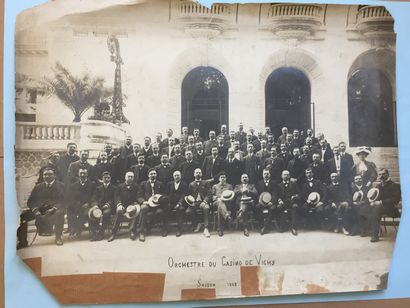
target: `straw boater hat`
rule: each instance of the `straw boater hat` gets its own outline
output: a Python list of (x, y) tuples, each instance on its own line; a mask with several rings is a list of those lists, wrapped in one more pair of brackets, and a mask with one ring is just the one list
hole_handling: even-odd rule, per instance
[(195, 198), (191, 195), (186, 196), (184, 197), (184, 201), (190, 206), (193, 206), (195, 203)]
[(162, 196), (161, 194), (155, 194), (149, 198), (148, 201), (149, 206), (155, 208), (153, 207), (158, 207), (160, 204), (160, 200)]
[(140, 205), (136, 204), (131, 204), (133, 205), (129, 205), (126, 209), (126, 211), (124, 215), (124, 216), (129, 219), (132, 219), (138, 216), (140, 212)]
[(362, 191), (358, 191), (354, 193), (353, 196), (353, 202), (360, 202), (362, 201), (364, 196)]
[(234, 197), (234, 191), (230, 190), (226, 190), (222, 192), (221, 197), (221, 201), (227, 202), (232, 200)]
[(265, 206), (269, 204), (268, 203), (272, 201), (272, 195), (268, 192), (262, 192), (259, 198), (259, 202), (260, 204)]
[(373, 202), (377, 200), (379, 196), (379, 189), (377, 188), (372, 188), (368, 191), (367, 195), (367, 199), (368, 197), (369, 202)]
[(320, 202), (320, 194), (316, 192), (311, 192), (308, 197), (308, 200), (312, 203), (316, 205), (317, 204)]
[(101, 219), (103, 213), (99, 207), (95, 205), (89, 209), (88, 214), (89, 219), (93, 221), (97, 221)]
[(357, 155), (361, 153), (363, 153), (367, 155), (369, 155), (371, 152), (371, 148), (369, 147), (363, 146), (361, 146), (357, 148), (355, 154)]

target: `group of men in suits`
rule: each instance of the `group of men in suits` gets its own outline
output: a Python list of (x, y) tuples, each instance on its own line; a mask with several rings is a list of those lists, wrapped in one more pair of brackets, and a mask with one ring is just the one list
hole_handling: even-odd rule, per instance
[[(290, 132), (285, 126), (277, 139), (268, 127), (256, 134), (252, 128), (245, 132), (242, 122), (237, 131), (228, 132), (226, 124), (221, 126), (220, 133), (211, 130), (204, 141), (196, 128), (191, 136), (184, 126), (180, 137), (175, 138), (171, 129), (166, 130), (166, 139), (158, 132), (153, 143), (150, 137), (145, 137), (143, 144), (133, 143), (132, 138), (127, 136), (123, 145), (117, 148), (107, 144), (94, 165), (89, 162), (89, 152), (84, 150), (77, 155), (77, 145), (71, 142), (67, 145), (67, 151), (62, 155), (57, 152), (52, 153), (46, 165), (41, 169), (37, 183), (28, 200), (28, 209), (21, 214), (21, 224), (18, 232), (19, 248), (27, 246), (27, 222), (34, 219), (39, 233), (48, 234), (54, 229), (57, 245), (63, 245), (62, 234), (65, 213), (67, 216), (69, 237), (78, 238), (87, 222), (91, 231), (91, 240), (103, 240), (106, 228), (112, 228), (108, 241), (113, 241), (123, 220), (130, 221), (130, 239), (143, 241), (156, 221), (160, 223), (163, 236), (167, 236), (170, 217), (175, 214), (177, 225), (177, 236), (182, 236), (184, 220), (191, 220), (194, 232), (202, 231), (206, 238), (210, 236), (209, 227), (210, 215), (214, 213), (217, 218), (218, 235), (223, 236), (226, 224), (233, 223), (242, 227), (245, 236), (249, 236), (249, 225), (251, 217), (258, 222), (261, 235), (270, 231), (274, 220), (280, 233), (289, 230), (295, 236), (299, 227), (323, 228), (347, 234), (367, 236), (371, 232), (373, 242), (377, 241), (381, 214), (398, 215), (397, 206), (400, 200), (400, 185), (392, 182), (386, 169), (377, 170), (374, 164), (366, 160), (372, 149), (361, 146), (356, 153), (358, 159), (356, 164), (352, 155), (346, 152), (346, 144), (342, 142), (332, 148), (320, 132), (315, 138), (311, 129), (303, 133), (296, 129)], [(368, 191), (376, 185), (378, 197), (369, 199)]]

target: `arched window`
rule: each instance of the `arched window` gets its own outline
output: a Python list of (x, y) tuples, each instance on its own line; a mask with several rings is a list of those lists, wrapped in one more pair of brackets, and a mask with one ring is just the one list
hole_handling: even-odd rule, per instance
[(362, 67), (352, 73), (348, 83), (348, 100), (349, 122), (349, 132), (350, 146), (360, 146), (364, 145), (376, 147), (390, 147), (395, 146), (395, 117), (392, 90), (392, 86), (389, 80), (382, 70), (375, 68), (370, 68)]
[(271, 127), (273, 133), (277, 138), (281, 133), (281, 128), (285, 126), (290, 130), (295, 129), (306, 131), (306, 129), (311, 127), (310, 95), (310, 81), (303, 71), (290, 67), (281, 67), (272, 72), (267, 79), (265, 86), (266, 120), (266, 125)]
[(229, 90), (227, 81), (224, 75), (219, 71), (211, 67), (197, 67), (189, 72), (185, 77), (182, 83), (182, 126), (187, 126), (191, 132), (194, 128), (199, 128), (202, 136), (207, 136), (210, 130), (218, 130), (222, 124), (228, 125), (228, 108)]

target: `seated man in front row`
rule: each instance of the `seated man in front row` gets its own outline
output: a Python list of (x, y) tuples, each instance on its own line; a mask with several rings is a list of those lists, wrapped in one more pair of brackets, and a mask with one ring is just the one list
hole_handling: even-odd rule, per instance
[[(256, 186), (257, 192), (260, 197), (255, 209), (258, 219), (259, 223), (261, 226), (260, 232), (262, 236), (263, 235), (269, 232), (270, 225), (274, 214), (276, 209), (276, 198), (277, 191), (276, 185), (271, 178), (271, 174), (269, 169), (264, 169), (262, 173), (263, 179), (258, 182)], [(268, 197), (265, 201), (265, 196), (266, 194)], [(265, 193), (263, 196), (262, 193)]]
[[(186, 211), (187, 215), (192, 222), (193, 227), (195, 227), (194, 234), (200, 231), (203, 224), (204, 228), (204, 232), (203, 233), (205, 237), (210, 237), (209, 228), (209, 217), (211, 198), (211, 187), (209, 181), (203, 180), (202, 177), (202, 169), (196, 168), (194, 174), (195, 180), (189, 184), (188, 195), (193, 197), (195, 200), (193, 206), (189, 206)], [(203, 215), (203, 223), (198, 223), (198, 211), (201, 210)]]
[(233, 185), (226, 183), (227, 177), (225, 172), (220, 172), (218, 176), (219, 182), (212, 186), (212, 199), (213, 209), (217, 211), (217, 223), (218, 227), (217, 230), (219, 236), (223, 236), (223, 221), (230, 222), (232, 219), (229, 211), (228, 210), (230, 207), (230, 202), (226, 199), (222, 197), (223, 192), (228, 191), (233, 191)]
[(285, 169), (282, 173), (282, 182), (278, 184), (278, 201), (277, 210), (279, 230), (280, 232), (284, 232), (288, 225), (292, 234), (296, 236), (297, 234), (297, 221), (299, 209), (299, 205), (300, 199), (298, 185), (294, 182), (290, 181), (290, 172)]
[(371, 218), (370, 220), (372, 233), (371, 242), (375, 242), (379, 241), (379, 236), (380, 223), (382, 215), (386, 215), (390, 217), (399, 217), (400, 213), (397, 206), (401, 200), (401, 191), (400, 184), (394, 183), (390, 178), (388, 170), (383, 168), (378, 171), (378, 176), (380, 183), (376, 186), (379, 190), (379, 195), (376, 201), (370, 203), (371, 207)]
[(136, 200), (137, 200), (138, 186), (134, 181), (134, 176), (133, 172), (127, 172), (125, 176), (125, 182), (118, 185), (115, 196), (114, 204), (116, 205), (116, 211), (114, 215), (114, 219), (110, 237), (107, 242), (113, 241), (116, 237), (118, 229), (122, 221), (126, 219), (130, 221), (129, 231), (131, 240), (136, 240), (136, 231), (137, 223), (136, 219), (139, 213), (138, 211), (139, 207)]
[[(168, 198), (164, 195), (166, 191), (165, 184), (157, 180), (157, 173), (155, 169), (151, 168), (148, 172), (148, 180), (141, 183), (139, 189), (138, 193), (137, 202), (141, 205), (140, 222), (140, 227), (139, 240), (143, 242), (147, 231), (147, 227), (148, 223), (152, 224), (153, 221), (158, 220), (162, 223), (162, 236), (165, 237), (168, 235), (167, 223), (168, 209)], [(152, 216), (152, 220), (148, 222), (148, 217), (150, 215)]]
[(108, 171), (102, 173), (102, 184), (98, 186), (95, 190), (92, 201), (92, 208), (98, 207), (102, 213), (101, 220), (90, 219), (89, 223), (91, 234), (91, 241), (99, 241), (103, 240), (105, 231), (109, 225), (111, 216), (115, 211), (115, 206), (114, 202), (115, 198), (116, 188), (115, 186), (111, 184), (111, 175)]
[(22, 212), (20, 216), (20, 225), (17, 231), (17, 238), (18, 240), (17, 249), (23, 248), (28, 246), (27, 237), (27, 222), (34, 220), (39, 234), (50, 233), (54, 224), (55, 240), (56, 245), (63, 245), (62, 236), (63, 229), (65, 208), (64, 203), (64, 185), (56, 180), (55, 170), (51, 168), (45, 168), (43, 171), (43, 178), (44, 182), (36, 185), (30, 195), (27, 202), (28, 209)]
[(235, 194), (236, 201), (236, 205), (238, 209), (237, 216), (237, 221), (242, 223), (244, 235), (248, 237), (249, 235), (248, 224), (249, 216), (249, 212), (253, 210), (253, 207), (257, 197), (257, 191), (254, 185), (249, 183), (249, 177), (245, 172), (241, 177), (241, 184), (236, 185), (234, 190)]
[(84, 168), (80, 168), (78, 173), (79, 180), (68, 187), (66, 194), (66, 200), (67, 214), (69, 234), (70, 238), (79, 238), (83, 230), (84, 226), (88, 219), (88, 212), (91, 207), (91, 203), (92, 199), (96, 186), (94, 182), (89, 179), (88, 169)]
[(184, 201), (184, 197), (185, 197), (188, 191), (188, 185), (181, 180), (182, 176), (180, 171), (178, 170), (173, 172), (173, 181), (169, 182), (166, 189), (169, 200), (170, 209), (175, 209), (176, 213), (177, 223), (177, 231), (176, 236), (178, 237), (182, 235), (182, 227), (186, 209), (186, 205)]

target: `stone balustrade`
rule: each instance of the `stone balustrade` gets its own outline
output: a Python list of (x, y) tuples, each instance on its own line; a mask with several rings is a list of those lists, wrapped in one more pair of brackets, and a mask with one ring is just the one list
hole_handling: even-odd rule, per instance
[(182, 1), (179, 5), (179, 13), (183, 16), (204, 15), (202, 16), (215, 15), (229, 15), (230, 13), (230, 8), (228, 5), (220, 4), (213, 4), (211, 8), (207, 8), (207, 7), (201, 5), (201, 4), (189, 1)]
[(268, 18), (293, 18), (291, 17), (298, 18), (310, 18), (321, 22), (322, 7), (318, 5), (298, 4), (274, 4), (270, 6), (268, 14)]
[(395, 37), (394, 28), (394, 22), (393, 18), (385, 7), (381, 6), (365, 6), (358, 9), (357, 16), (356, 29), (366, 38), (372, 41), (374, 46), (386, 47), (390, 43), (394, 42)]
[(23, 130), (22, 136), (24, 140), (66, 140), (77, 139), (78, 132), (79, 126), (75, 125), (53, 125), (31, 124), (21, 123), (17, 126)]
[(391, 15), (385, 7), (381, 6), (364, 6), (358, 10), (357, 18), (357, 22), (359, 23), (368, 22), (378, 22), (389, 21), (389, 22), (393, 21), (393, 19)]

